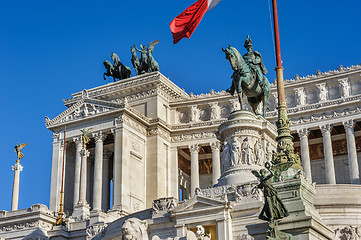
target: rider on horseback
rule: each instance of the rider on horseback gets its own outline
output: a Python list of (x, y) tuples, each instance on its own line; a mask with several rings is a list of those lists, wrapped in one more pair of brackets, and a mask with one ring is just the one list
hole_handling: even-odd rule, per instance
[(252, 41), (247, 34), (247, 38), (245, 42), (244, 47), (247, 49), (247, 53), (243, 55), (243, 58), (251, 70), (252, 72), (256, 73), (258, 82), (263, 89), (266, 84), (267, 79), (264, 75), (268, 72), (263, 63), (262, 57), (260, 53), (257, 51), (253, 51), (253, 48)]

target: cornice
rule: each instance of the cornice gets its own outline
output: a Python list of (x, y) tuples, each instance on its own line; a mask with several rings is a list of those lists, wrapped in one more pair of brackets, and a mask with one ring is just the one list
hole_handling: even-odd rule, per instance
[[(187, 98), (188, 94), (183, 90), (177, 86), (167, 78), (159, 72), (154, 72), (133, 77), (104, 85), (86, 90), (87, 96), (94, 99), (105, 98), (112, 96), (113, 99), (115, 96), (124, 97), (130, 94), (137, 94), (140, 90), (144, 91), (145, 89), (149, 90), (159, 88), (170, 99), (183, 98)], [(63, 101), (66, 106), (70, 106), (80, 100), (82, 97), (84, 90), (81, 92), (73, 93), (71, 98), (63, 100)]]
[[(348, 75), (353, 74), (357, 72), (361, 72), (361, 64), (359, 65), (353, 65), (349, 67), (343, 67), (341, 64), (338, 69), (334, 70), (330, 70), (327, 72), (321, 72), (318, 70), (315, 74), (302, 77), (300, 77), (297, 75), (292, 79), (287, 79), (284, 81), (285, 85), (285, 88), (300, 84), (309, 84), (316, 81), (324, 81), (330, 78), (341, 77)], [(274, 81), (271, 85), (272, 90), (276, 90), (276, 82)]]

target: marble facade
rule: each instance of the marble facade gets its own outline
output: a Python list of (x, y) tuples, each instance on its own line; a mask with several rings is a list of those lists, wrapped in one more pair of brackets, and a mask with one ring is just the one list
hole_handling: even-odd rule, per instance
[[(219, 140), (218, 127), (225, 122), (232, 112), (239, 109), (239, 101), (224, 91), (195, 95), (184, 91), (159, 72), (155, 72), (122, 80), (72, 94), (71, 98), (64, 100), (67, 110), (52, 119), (46, 118), (46, 127), (53, 132), (53, 151), (49, 210), (43, 208), (43, 212), (57, 212), (59, 207), (61, 178), (61, 163), (63, 152), (63, 130), (66, 125), (66, 154), (64, 208), (67, 218), (67, 228), (41, 229), (49, 239), (61, 235), (66, 239), (93, 239), (101, 233), (103, 239), (114, 239), (122, 234), (120, 229), (129, 215), (147, 221), (152, 236), (156, 235), (160, 238), (186, 236), (188, 229), (192, 230), (201, 225), (209, 232), (215, 231), (217, 239), (250, 239), (246, 225), (252, 222), (257, 223), (257, 213), (263, 201), (258, 193), (248, 192), (256, 183), (240, 184), (231, 189), (220, 186), (214, 190), (206, 190), (211, 186), (215, 185), (223, 174), (221, 158), (226, 156), (224, 139)], [(293, 79), (284, 81), (289, 116), (292, 122), (291, 130), (294, 138), (295, 148), (300, 154), (306, 178), (310, 183), (316, 182), (314, 204), (325, 224), (340, 236), (351, 234), (361, 227), (361, 205), (352, 203), (361, 192), (360, 180), (361, 160), (361, 65), (345, 68), (341, 66), (336, 70), (304, 77), (297, 76)], [(261, 139), (252, 139), (247, 160), (254, 162), (261, 158), (269, 160), (275, 146), (271, 135)], [(272, 84), (270, 104), (266, 119), (273, 124), (277, 118), (277, 100), (276, 86)], [(80, 129), (93, 127), (93, 134), (86, 153), (81, 154)], [(245, 138), (227, 139), (229, 146), (241, 149)], [(342, 216), (342, 220), (339, 224), (335, 218), (341, 208), (348, 210)], [(6, 217), (0, 215), (0, 230), (4, 225)], [(165, 202), (173, 207), (158, 206)], [(344, 200), (350, 205), (342, 206)], [(321, 200), (328, 198), (327, 204)], [(0, 237), (6, 236), (0, 231)]]

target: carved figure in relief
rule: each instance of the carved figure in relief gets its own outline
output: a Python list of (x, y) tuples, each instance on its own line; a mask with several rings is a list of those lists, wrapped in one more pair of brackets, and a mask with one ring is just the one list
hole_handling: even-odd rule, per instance
[(350, 86), (348, 80), (349, 79), (342, 79), (339, 81), (341, 89), (342, 97), (349, 97), (350, 93)]
[(242, 158), (243, 164), (247, 164), (249, 165), (253, 164), (253, 150), (250, 146), (250, 144), (248, 140), (248, 137), (246, 137), (243, 141), (241, 148), (242, 150)]
[(148, 225), (147, 221), (142, 221), (136, 218), (128, 218), (124, 223), (122, 227), (123, 238), (126, 240), (148, 240), (148, 236), (147, 231)]
[(317, 86), (319, 90), (319, 100), (322, 101), (326, 101), (327, 99), (327, 93), (326, 84), (324, 83), (322, 83), (318, 85)]
[(236, 137), (232, 137), (231, 144), (231, 158), (230, 160), (231, 166), (238, 165), (241, 163), (241, 155), (240, 144)]
[(221, 155), (221, 169), (222, 173), (227, 169), (230, 164), (230, 148), (227, 142), (225, 141), (223, 144)]
[(296, 100), (296, 102), (298, 106), (301, 105), (305, 105), (306, 101), (306, 98), (305, 93), (303, 89), (304, 88), (299, 88), (295, 90)]
[(211, 235), (210, 233), (206, 234), (205, 235), (205, 230), (203, 226), (201, 225), (199, 225), (196, 227), (197, 229), (195, 233), (197, 240), (209, 240), (211, 239)]
[(270, 148), (270, 144), (271, 143), (267, 142), (266, 147), (265, 151), (266, 149), (266, 158), (267, 162), (271, 162), (272, 158), (272, 152)]
[(259, 140), (257, 140), (254, 146), (255, 158), (255, 164), (260, 165), (262, 165), (264, 161), (265, 157), (264, 151), (262, 145)]
[(191, 122), (195, 122), (199, 120), (199, 110), (197, 106), (193, 105), (192, 105), (190, 110), (190, 114), (191, 118), (190, 120)]
[(16, 149), (13, 151), (17, 153), (17, 161), (18, 161), (22, 158), (24, 157), (23, 152), (22, 154), (21, 149), (25, 147), (27, 144), (28, 146), (28, 143), (24, 143), (22, 144), (18, 143), (14, 148)]
[(354, 226), (347, 226), (341, 229), (339, 228), (338, 227), (335, 231), (335, 235), (334, 240), (360, 240), (361, 238), (361, 231), (360, 226), (352, 227)]

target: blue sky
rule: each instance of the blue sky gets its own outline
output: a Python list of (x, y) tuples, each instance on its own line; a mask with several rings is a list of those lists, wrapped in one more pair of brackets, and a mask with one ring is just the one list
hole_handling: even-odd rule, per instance
[[(44, 126), (44, 115), (53, 118), (66, 109), (61, 100), (70, 97), (72, 93), (104, 84), (113, 80), (103, 81), (102, 76), (104, 71), (103, 60), (110, 60), (110, 52), (116, 52), (124, 64), (131, 66), (130, 46), (136, 43), (146, 44), (159, 38), (160, 42), (155, 48), (154, 56), (160, 65), (160, 71), (187, 92), (206, 93), (212, 89), (219, 91), (229, 87), (232, 71), (221, 50), (229, 44), (236, 47), (242, 54), (246, 52), (243, 45), (248, 33), (253, 41), (255, 50), (261, 51), (265, 64), (269, 71), (267, 77), (272, 82), (275, 77), (275, 60), (272, 31), (269, 12), (269, 2), (265, 0), (257, 1), (223, 0), (213, 9), (207, 13), (190, 39), (183, 39), (177, 45), (173, 45), (169, 25), (170, 21), (196, 0), (170, 1), (163, 0), (155, 1), (87, 1), (0, 1), (0, 74), (2, 86), (2, 93), (0, 97), (2, 107), (0, 149), (0, 209), (10, 210), (13, 175), (11, 168), (17, 158), (13, 148), (17, 142), (25, 142), (30, 144), (23, 150), (25, 157), (21, 162), (25, 169), (21, 172), (19, 209), (27, 208), (36, 203), (42, 203), (48, 205), (50, 192), (50, 180), (52, 145), (52, 133)], [(282, 59), (286, 79), (292, 78), (297, 74), (303, 76), (314, 73), (318, 70), (325, 71), (336, 69), (339, 65), (348, 66), (361, 64), (361, 0), (348, 0), (343, 4), (336, 0), (302, 1), (291, 1), (279, 0), (278, 5)]]

